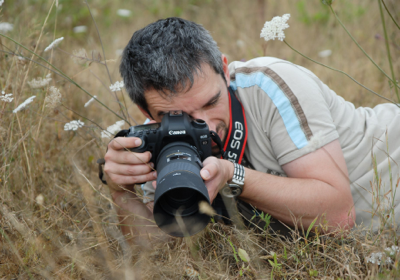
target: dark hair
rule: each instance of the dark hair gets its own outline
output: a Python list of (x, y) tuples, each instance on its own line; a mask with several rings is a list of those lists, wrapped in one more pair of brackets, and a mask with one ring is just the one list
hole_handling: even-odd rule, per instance
[(200, 25), (190, 21), (179, 18), (167, 18), (153, 23), (135, 32), (123, 52), (120, 67), (120, 72), (123, 78), (126, 89), (132, 101), (144, 109), (148, 111), (147, 105), (144, 93), (148, 89), (153, 88), (163, 94), (168, 94), (173, 95), (186, 88), (193, 86), (194, 78), (199, 72), (203, 63), (207, 63), (214, 69), (217, 74), (221, 74), (224, 79), (223, 65), (220, 52), (216, 43), (206, 29)]

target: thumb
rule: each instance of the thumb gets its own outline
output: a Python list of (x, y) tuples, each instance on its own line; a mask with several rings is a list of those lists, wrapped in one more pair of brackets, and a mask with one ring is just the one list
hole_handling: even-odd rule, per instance
[(206, 181), (211, 178), (211, 174), (210, 173), (207, 169), (203, 168), (200, 172), (200, 174), (203, 179), (204, 180)]

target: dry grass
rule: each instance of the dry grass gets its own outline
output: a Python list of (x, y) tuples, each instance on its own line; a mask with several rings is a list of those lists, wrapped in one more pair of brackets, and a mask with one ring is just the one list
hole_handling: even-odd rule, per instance
[[(394, 265), (379, 266), (366, 262), (366, 256), (397, 244), (397, 234), (387, 229), (378, 235), (364, 229), (356, 229), (343, 239), (324, 236), (301, 238), (296, 231), (291, 239), (283, 239), (265, 232), (261, 233), (211, 223), (202, 233), (191, 238), (174, 240), (150, 250), (129, 247), (116, 225), (117, 219), (107, 187), (100, 184), (97, 175), (96, 159), (102, 157), (108, 140), (101, 139), (99, 126), (106, 128), (120, 119), (97, 103), (84, 107), (90, 97), (75, 85), (36, 63), (30, 62), (32, 54), (1, 36), (0, 87), (7, 93), (13, 93), (14, 101), (10, 103), (0, 102), (0, 200), (0, 278), (7, 279), (227, 279), (305, 278), (334, 279), (399, 278), (398, 257), (393, 257)], [(327, 9), (318, 1), (276, 1), (262, 0), (254, 1), (226, 0), (204, 1), (197, 0), (151, 1), (109, 1), (93, 0), (90, 5), (99, 28), (112, 82), (120, 80), (116, 51), (124, 47), (134, 31), (159, 18), (170, 16), (181, 16), (203, 24), (210, 31), (229, 60), (239, 60), (264, 55), (280, 57), (309, 68), (340, 95), (359, 106), (372, 106), (383, 101), (357, 86), (346, 77), (321, 67), (297, 55), (280, 41), (265, 43), (258, 36), (265, 20), (284, 13), (292, 14), (286, 37), (288, 42), (304, 54), (348, 73), (365, 85), (385, 96), (394, 99), (394, 92), (386, 80), (352, 43)], [(57, 16), (48, 1), (20, 1), (16, 4), (6, 0), (1, 9), (0, 22), (14, 22), (14, 30), (6, 34), (50, 61), (83, 88), (107, 105), (111, 110), (120, 114), (118, 102), (107, 88), (111, 83), (95, 26), (84, 3), (80, 1), (59, 1)], [(377, 1), (337, 0), (334, 5), (336, 11), (360, 43), (379, 65), (389, 72), (378, 9)], [(387, 20), (395, 72), (400, 73), (400, 54), (399, 31)], [(50, 72), (52, 79), (49, 86), (34, 90), (26, 83), (37, 77), (44, 77)], [(59, 106), (46, 106), (46, 98), (51, 94), (50, 85), (60, 89), (62, 98)], [(125, 99), (131, 125), (144, 121), (137, 108)], [(75, 131), (63, 131), (64, 124), (76, 118), (85, 122), (85, 126)], [(55, 39), (62, 36), (66, 37), (57, 50), (44, 53), (44, 48)], [(12, 110), (33, 94), (36, 99), (23, 111), (13, 114)], [(400, 11), (395, 0), (385, 0), (398, 22)], [(116, 16), (117, 8), (132, 9), (133, 15), (127, 19)], [(72, 28), (78, 25), (89, 26), (86, 34), (73, 34)], [(318, 52), (330, 48), (334, 54), (325, 58), (318, 58)], [(88, 60), (73, 58), (71, 54), (83, 54), (82, 47), (86, 50)], [(246, 251), (250, 259), (245, 261), (238, 256), (239, 249)], [(27, 58), (21, 61), (14, 53)], [(45, 65), (39, 58), (33, 57), (35, 61)], [(120, 91), (117, 98), (123, 100)]]

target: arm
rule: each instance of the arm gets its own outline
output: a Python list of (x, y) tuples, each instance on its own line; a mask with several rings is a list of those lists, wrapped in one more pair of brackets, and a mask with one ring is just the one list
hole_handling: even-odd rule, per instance
[[(307, 228), (317, 216), (321, 218), (316, 222), (316, 226), (326, 220), (329, 227), (326, 231), (331, 232), (337, 228), (352, 228), (354, 224), (355, 214), (346, 165), (339, 142), (335, 140), (314, 152), (301, 157), (284, 165), (283, 169), (289, 177), (287, 178), (267, 174), (246, 168), (245, 184), (240, 199), (250, 203), (262, 211), (270, 214), (274, 217), (289, 225), (294, 225), (293, 216), (299, 221), (300, 217), (303, 228)], [(217, 160), (221, 162), (204, 165), (210, 175), (207, 184), (211, 197), (215, 198), (217, 191), (223, 186), (214, 187), (217, 180), (218, 173), (226, 174), (222, 180), (230, 180), (233, 175), (233, 164), (223, 160)], [(224, 172), (218, 172), (218, 170), (224, 170)], [(221, 164), (218, 168), (213, 167)]]
[(164, 236), (154, 222), (152, 210), (152, 205), (149, 204), (145, 205), (135, 192), (134, 185), (141, 182), (154, 180), (156, 176), (156, 172), (152, 170), (149, 161), (151, 157), (150, 152), (140, 153), (134, 153), (124, 148), (131, 148), (138, 147), (141, 143), (139, 138), (114, 138), (109, 144), (107, 152), (105, 156), (105, 164), (104, 168), (105, 178), (115, 205), (116, 211), (119, 218), (122, 233), (130, 238), (130, 242), (142, 245), (148, 245), (149, 240), (152, 235)]

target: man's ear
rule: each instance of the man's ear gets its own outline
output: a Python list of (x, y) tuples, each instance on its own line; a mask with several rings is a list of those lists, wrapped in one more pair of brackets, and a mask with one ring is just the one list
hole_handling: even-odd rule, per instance
[(230, 84), (230, 75), (228, 67), (228, 61), (227, 57), (223, 54), (221, 54), (221, 58), (223, 63), (223, 68), (224, 74), (227, 84), (228, 87)]
[(139, 109), (143, 114), (144, 116), (145, 114), (145, 117), (151, 120), (153, 120), (153, 119), (150, 115), (148, 111), (137, 105)]

